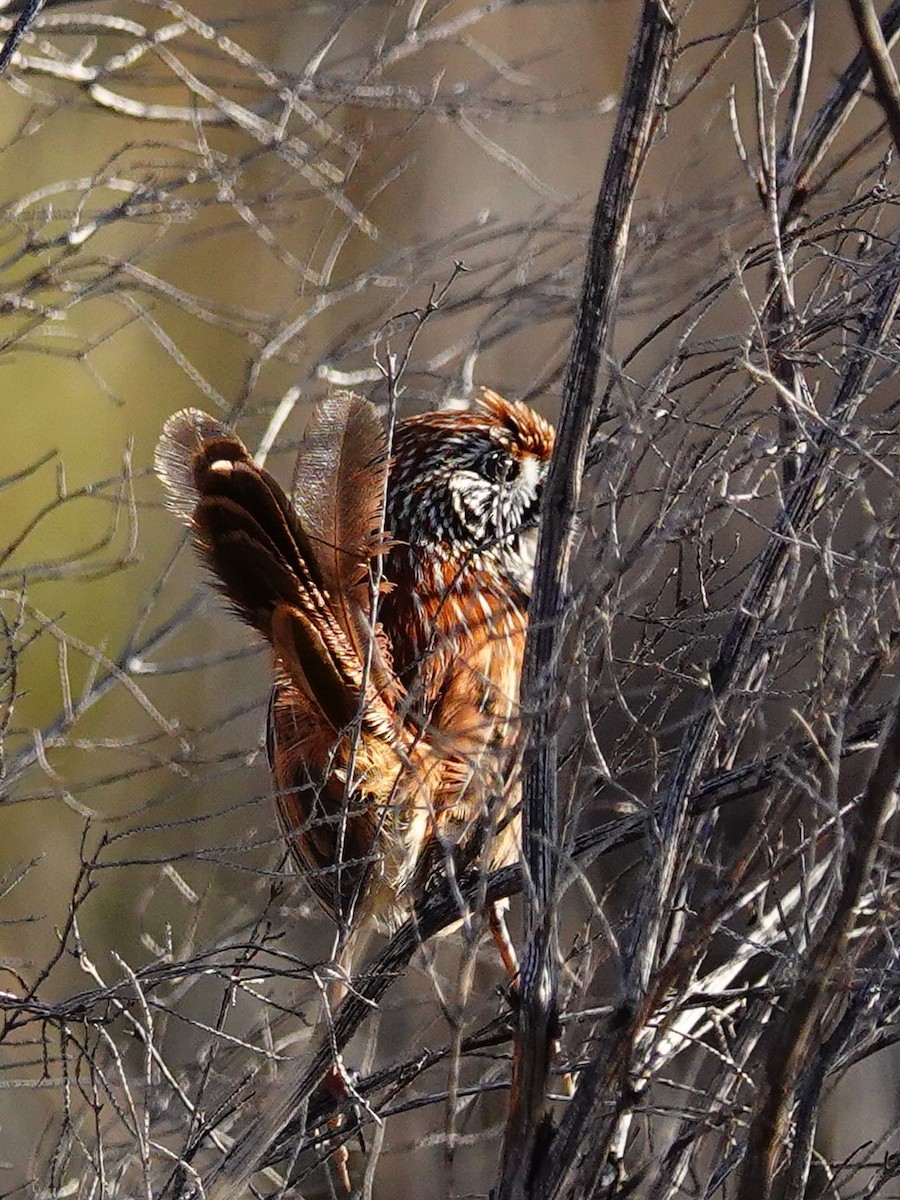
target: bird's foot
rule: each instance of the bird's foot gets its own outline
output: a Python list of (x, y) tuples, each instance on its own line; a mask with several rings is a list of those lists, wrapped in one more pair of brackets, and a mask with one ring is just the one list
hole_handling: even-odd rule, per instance
[[(360, 1108), (364, 1103), (355, 1088), (356, 1072), (349, 1071), (341, 1064), (333, 1067), (321, 1082), (320, 1089), (335, 1104), (354, 1112)], [(342, 1187), (348, 1196), (353, 1190), (349, 1169), (349, 1152), (344, 1132), (348, 1124), (348, 1116), (346, 1112), (337, 1112), (327, 1120), (327, 1127), (335, 1142), (329, 1154), (329, 1161), (337, 1173)], [(356, 1135), (360, 1148), (364, 1153), (366, 1148), (362, 1128), (357, 1128)]]

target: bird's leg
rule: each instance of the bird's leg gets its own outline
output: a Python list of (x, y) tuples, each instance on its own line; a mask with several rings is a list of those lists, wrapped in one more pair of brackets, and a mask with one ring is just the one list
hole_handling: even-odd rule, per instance
[[(344, 942), (337, 955), (338, 974), (326, 985), (325, 1002), (328, 1010), (327, 1017), (330, 1028), (335, 1013), (349, 990), (350, 973), (352, 965), (353, 936)], [(335, 1047), (334, 1051), (335, 1061), (323, 1082), (322, 1087), (338, 1101), (347, 1097), (346, 1071), (339, 1050)], [(345, 1192), (350, 1196), (352, 1189), (348, 1164), (349, 1152), (343, 1141), (334, 1147), (329, 1157), (335, 1168)], [(328, 1119), (328, 1128), (337, 1133), (344, 1125), (344, 1115), (339, 1112)]]
[[(512, 992), (518, 1000), (519, 976), (519, 962), (515, 947), (509, 932), (506, 920), (507, 905), (503, 900), (489, 905), (487, 914), (489, 928), (504, 965), (510, 977)], [(575, 1093), (575, 1080), (570, 1072), (564, 1071), (562, 1078), (563, 1091), (570, 1099)], [(561, 1039), (554, 1037), (551, 1044), (551, 1055), (556, 1056), (561, 1053)]]
[(512, 984), (515, 986), (519, 970), (518, 956), (507, 926), (506, 917), (508, 906), (504, 901), (499, 901), (490, 904), (488, 908), (488, 922), (490, 931)]
[[(329, 1158), (337, 1173), (343, 1188), (347, 1195), (352, 1194), (352, 1185), (348, 1168), (349, 1152), (344, 1142), (340, 1142), (331, 1149)], [(346, 1083), (341, 1072), (337, 1066), (333, 1066), (322, 1082), (323, 1089), (338, 1100), (343, 1099), (347, 1093)], [(337, 1135), (344, 1123), (344, 1117), (340, 1112), (327, 1119), (328, 1129)]]
[[(349, 991), (354, 954), (367, 939), (359, 939), (359, 928), (342, 940), (336, 955), (337, 973), (325, 986), (325, 1000), (329, 1029), (333, 1028), (333, 1016)], [(333, 1045), (334, 1063), (322, 1082), (322, 1089), (337, 1100), (357, 1099), (348, 1072), (338, 1048)], [(348, 1166), (349, 1152), (344, 1141), (334, 1147), (329, 1157), (338, 1174), (343, 1188), (349, 1196), (353, 1191)], [(328, 1120), (328, 1128), (337, 1134), (346, 1122), (343, 1113), (337, 1113)]]

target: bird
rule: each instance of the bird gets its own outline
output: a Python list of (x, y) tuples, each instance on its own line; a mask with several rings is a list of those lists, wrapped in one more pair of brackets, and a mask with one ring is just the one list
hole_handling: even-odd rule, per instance
[[(519, 854), (512, 756), (539, 504), (553, 445), (553, 428), (531, 408), (485, 388), (474, 410), (429, 412), (399, 421), (389, 456), (383, 426), (372, 404), (350, 393), (337, 393), (321, 404), (299, 452), (290, 498), (230, 429), (195, 408), (177, 412), (165, 424), (154, 461), (171, 509), (190, 527), (198, 553), (236, 613), (272, 645), (274, 680), (268, 719), (268, 744), (278, 807), (292, 855), (330, 917), (351, 927), (370, 920), (390, 931), (450, 855), (469, 860), (487, 843), (489, 866), (505, 865)], [(371, 594), (373, 562), (380, 557), (382, 597)], [(352, 727), (359, 718), (352, 785), (348, 774)]]
[[(290, 495), (254, 459), (235, 432), (196, 408), (176, 412), (165, 424), (153, 461), (170, 509), (189, 527), (195, 549), (232, 609), (270, 644), (273, 676), (267, 723), (267, 745), (278, 817), (293, 861), (339, 932), (337, 960), (346, 976), (361, 941), (375, 929), (393, 931), (440, 876), (503, 867), (520, 857), (519, 782), (517, 762), (519, 694), (540, 504), (554, 444), (554, 428), (530, 406), (484, 388), (472, 408), (425, 412), (398, 420), (389, 446), (385, 425), (371, 402), (351, 392), (335, 392), (319, 404), (298, 452)], [(518, 964), (500, 901), (485, 916), (511, 978)]]

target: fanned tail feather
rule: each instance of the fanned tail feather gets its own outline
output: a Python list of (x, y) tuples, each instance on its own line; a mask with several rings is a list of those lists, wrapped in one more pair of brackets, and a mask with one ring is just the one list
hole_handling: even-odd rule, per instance
[(243, 443), (233, 433), (205, 413), (188, 408), (167, 420), (155, 454), (155, 469), (165, 489), (168, 507), (192, 530), (196, 549), (213, 574), (215, 586), (226, 596), (240, 616), (269, 639), (271, 616), (276, 604), (296, 602), (299, 594), (311, 583), (303, 552), (303, 535), (283, 490), (267, 472), (256, 466)]
[[(378, 521), (371, 506), (357, 519), (352, 512), (363, 488), (369, 502), (377, 468), (356, 467), (353, 442), (374, 464), (384, 449), (379, 420), (371, 407), (353, 397), (353, 403), (328, 406), (326, 417), (314, 426), (309, 469), (317, 474), (335, 470), (340, 478), (332, 482), (319, 477), (311, 497), (309, 534), (279, 484), (255, 462), (240, 439), (215, 419), (196, 409), (183, 410), (167, 420), (155, 455), (155, 468), (165, 488), (168, 506), (192, 531), (196, 548), (213, 575), (213, 583), (240, 616), (270, 642), (297, 687), (334, 730), (343, 729), (359, 712), (364, 677), (366, 613), (358, 607), (369, 602), (368, 587), (359, 574), (367, 569), (364, 541)], [(383, 653), (375, 653), (372, 686), (367, 687), (362, 719), (380, 736), (391, 738), (393, 726), (379, 692), (393, 686)], [(356, 593), (348, 598), (343, 592), (352, 573)], [(343, 537), (354, 552), (344, 555), (338, 544)]]
[[(299, 451), (293, 484), (293, 500), (316, 563), (316, 571), (337, 619), (361, 659), (365, 662), (373, 635), (371, 620), (370, 563), (373, 556), (384, 551), (383, 508), (389, 462), (383, 424), (372, 404), (352, 392), (336, 392), (320, 405)], [(373, 674), (377, 687), (387, 686), (391, 670), (385, 644), (376, 634)]]

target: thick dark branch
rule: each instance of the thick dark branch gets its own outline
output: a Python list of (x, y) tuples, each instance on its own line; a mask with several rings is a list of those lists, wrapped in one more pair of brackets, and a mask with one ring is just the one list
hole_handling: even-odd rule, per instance
[(556, 919), (559, 837), (557, 788), (558, 754), (556, 727), (561, 684), (559, 662), (569, 590), (569, 577), (586, 451), (595, 412), (595, 395), (598, 373), (612, 336), (637, 185), (656, 126), (676, 29), (667, 7), (658, 0), (645, 0), (629, 61), (618, 118), (595, 213), (567, 375), (558, 438), (545, 498), (522, 686), (523, 703), (529, 722), (523, 776), (523, 854), (529, 894), (525, 910), (525, 948), (520, 979), (520, 1022), (515, 1043), (512, 1087), (498, 1193), (502, 1200), (525, 1194), (544, 1115), (550, 1055), (557, 1009), (557, 942)]

